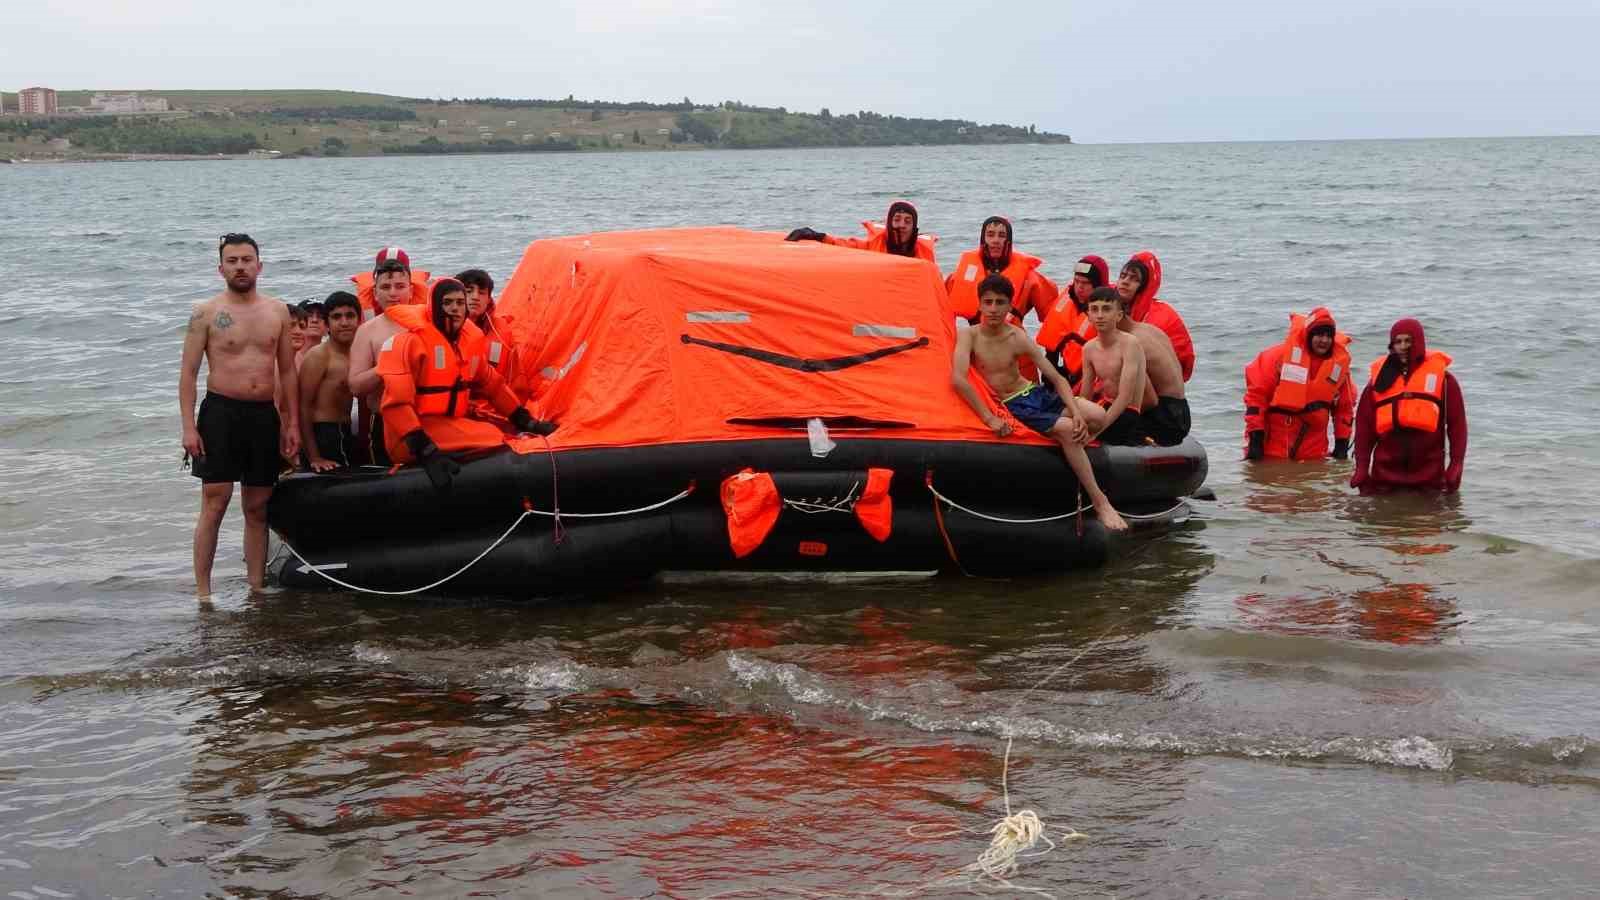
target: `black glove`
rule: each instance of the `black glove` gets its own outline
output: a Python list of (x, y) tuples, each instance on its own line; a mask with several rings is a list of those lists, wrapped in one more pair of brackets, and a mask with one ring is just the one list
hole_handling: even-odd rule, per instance
[(793, 242), (794, 241), (806, 240), (821, 241), (827, 237), (826, 233), (819, 232), (807, 227), (802, 227), (792, 230), (784, 240)]
[(439, 451), (437, 445), (420, 428), (405, 435), (402, 439), (417, 461), (422, 466), (435, 490), (447, 490), (451, 485), (453, 476), (459, 473), (461, 468), (458, 462), (452, 457)]
[(556, 423), (537, 419), (524, 407), (519, 407), (510, 415), (509, 420), (513, 426), (517, 428), (519, 432), (529, 433), (542, 436), (547, 436), (555, 431), (557, 427)]
[(1332, 454), (1333, 458), (1340, 460), (1344, 460), (1348, 458), (1349, 448), (1349, 438), (1336, 438)]
[(1265, 435), (1264, 431), (1253, 431), (1249, 433), (1249, 448), (1247, 452), (1246, 459), (1251, 460), (1261, 460), (1264, 456), (1264, 445)]

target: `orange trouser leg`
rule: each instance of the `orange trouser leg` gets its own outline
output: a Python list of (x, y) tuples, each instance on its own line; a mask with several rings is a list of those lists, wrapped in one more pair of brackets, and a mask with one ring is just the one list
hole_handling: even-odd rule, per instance
[[(424, 431), (442, 452), (474, 451), (494, 448), (506, 443), (506, 435), (500, 428), (491, 423), (460, 417), (438, 416), (422, 416), (421, 420)], [(385, 433), (385, 438), (391, 458), (399, 465), (414, 462), (413, 456), (400, 435), (389, 435)]]

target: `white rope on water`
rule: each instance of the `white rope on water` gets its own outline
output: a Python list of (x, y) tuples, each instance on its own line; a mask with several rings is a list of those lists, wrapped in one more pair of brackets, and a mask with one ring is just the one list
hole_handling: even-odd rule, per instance
[(362, 593), (386, 596), (405, 596), (424, 592), (442, 586), (469, 570), (504, 542), (529, 515), (538, 515), (555, 518), (606, 518), (640, 514), (656, 510), (681, 500), (690, 495), (694, 489), (692, 485), (672, 497), (654, 504), (633, 509), (599, 513), (567, 513), (539, 510), (527, 505), (524, 510), (497, 539), (465, 565), (443, 578), (424, 586), (406, 590), (383, 590), (358, 586), (334, 577), (308, 561), (286, 540), (281, 544), (310, 571), (339, 586)]

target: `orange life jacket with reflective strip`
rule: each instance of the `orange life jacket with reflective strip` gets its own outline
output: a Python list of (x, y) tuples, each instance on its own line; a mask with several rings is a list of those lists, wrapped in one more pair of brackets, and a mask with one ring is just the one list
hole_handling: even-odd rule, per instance
[[(949, 297), (956, 315), (976, 325), (979, 315), (979, 299), (977, 287), (988, 275), (982, 260), (982, 248), (968, 250), (961, 256), (951, 282)], [(1013, 288), (1012, 313), (1017, 323), (1021, 323), (1027, 311), (1022, 298), (1023, 282), (1042, 263), (1039, 258), (1012, 250), (1010, 262), (1000, 273), (1010, 281)]]
[(1087, 314), (1079, 309), (1071, 297), (1069, 287), (1061, 293), (1036, 336), (1036, 342), (1047, 351), (1061, 354), (1061, 365), (1076, 378), (1082, 372), (1082, 354), (1084, 345), (1097, 336), (1097, 331), (1088, 319)]
[(1437, 431), (1443, 419), (1445, 374), (1453, 358), (1441, 351), (1429, 351), (1422, 362), (1404, 379), (1397, 378), (1386, 391), (1379, 391), (1375, 383), (1388, 356), (1380, 357), (1370, 367), (1377, 434), (1382, 437), (1398, 426), (1431, 433)]
[(1298, 415), (1319, 411), (1327, 412), (1333, 409), (1343, 382), (1349, 379), (1350, 356), (1347, 348), (1350, 336), (1336, 332), (1329, 356), (1325, 358), (1313, 356), (1306, 347), (1307, 316), (1294, 313), (1284, 344), (1278, 384), (1269, 401), (1269, 412), (1290, 415)]
[(478, 366), (485, 365), (483, 333), (474, 323), (465, 322), (456, 342), (452, 344), (433, 324), (428, 308), (409, 306), (405, 309), (392, 311), (389, 316), (403, 326), (420, 342), (424, 350), (424, 363), (420, 370), (413, 373), (416, 394), (413, 406), (418, 416), (439, 416), (462, 417), (466, 415)]

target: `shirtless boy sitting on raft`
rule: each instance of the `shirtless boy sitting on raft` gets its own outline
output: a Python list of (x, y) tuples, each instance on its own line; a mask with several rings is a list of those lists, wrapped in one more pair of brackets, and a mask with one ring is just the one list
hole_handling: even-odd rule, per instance
[(1144, 443), (1145, 429), (1139, 413), (1140, 408), (1155, 406), (1156, 398), (1146, 374), (1146, 355), (1139, 339), (1118, 327), (1123, 315), (1123, 304), (1116, 288), (1102, 287), (1091, 292), (1086, 308), (1086, 315), (1097, 331), (1097, 337), (1085, 344), (1083, 352), (1083, 376), (1078, 384), (1079, 396), (1074, 400), (1078, 412), (1088, 424), (1091, 433), (1089, 439), (1115, 445), (1136, 445)]
[[(1069, 465), (1089, 499), (1101, 523), (1110, 531), (1126, 531), (1128, 526), (1099, 487), (1083, 446), (1087, 439), (1087, 427), (1081, 418), (1074, 415), (1065, 398), (1072, 396), (1070, 385), (1043, 357), (1042, 349), (1021, 329), (1007, 322), (1015, 289), (1005, 276), (997, 274), (986, 277), (978, 286), (980, 325), (958, 331), (953, 361), (952, 384), (955, 390), (996, 434), (1003, 437), (1011, 434), (1011, 424), (990, 412), (966, 377), (974, 360), (988, 385), (1003, 399), (1009, 411), (1024, 424), (1059, 443)], [(1029, 356), (1050, 384), (1036, 385), (1020, 376), (1018, 358)]]
[(329, 340), (309, 348), (302, 359), (299, 376), (302, 440), (312, 471), (319, 472), (351, 467), (354, 449), (354, 439), (350, 428), (352, 396), (347, 383), (352, 341), (360, 324), (361, 310), (357, 296), (340, 290), (330, 295), (323, 306), (328, 320)]
[(1145, 322), (1136, 322), (1131, 315), (1131, 301), (1118, 293), (1123, 312), (1116, 328), (1137, 340), (1144, 352), (1146, 384), (1140, 417), (1144, 434), (1160, 446), (1175, 446), (1183, 442), (1191, 428), (1190, 408), (1187, 402), (1181, 364), (1170, 338), (1163, 329)]

